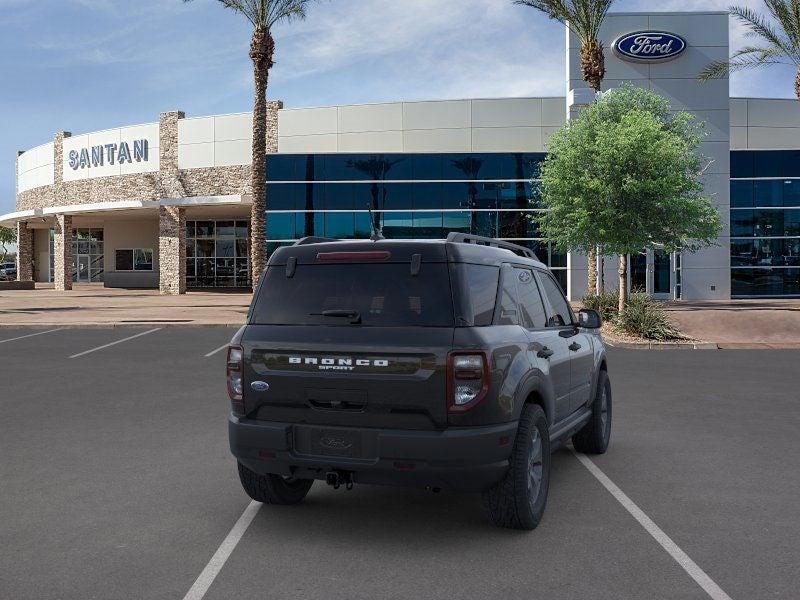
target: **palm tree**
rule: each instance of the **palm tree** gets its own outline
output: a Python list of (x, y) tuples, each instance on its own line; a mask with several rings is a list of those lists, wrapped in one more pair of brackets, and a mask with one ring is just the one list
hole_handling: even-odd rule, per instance
[(314, 0), (217, 0), (226, 8), (234, 10), (246, 18), (253, 28), (249, 55), (253, 63), (255, 90), (253, 117), (252, 163), (251, 175), (253, 200), (251, 210), (251, 229), (254, 235), (251, 244), (251, 270), (253, 286), (257, 285), (260, 274), (266, 266), (266, 237), (265, 233), (266, 189), (266, 137), (267, 133), (266, 96), (269, 72), (273, 65), (275, 46), (272, 30), (273, 26), (281, 22), (305, 18), (307, 5)]
[[(605, 18), (614, 0), (513, 0), (515, 4), (532, 7), (544, 13), (550, 18), (562, 22), (580, 41), (580, 63), (582, 78), (595, 92), (600, 92), (602, 81), (605, 75), (603, 44), (599, 39), (599, 32)], [(597, 254), (594, 248), (588, 252), (588, 278), (587, 285), (589, 294), (594, 294), (597, 288)]]
[(716, 61), (707, 66), (699, 75), (700, 80), (723, 77), (729, 72), (775, 64), (791, 64), (796, 68), (795, 93), (800, 100), (800, 0), (764, 0), (771, 20), (747, 7), (732, 6), (729, 12), (745, 25), (748, 37), (757, 38), (762, 45), (751, 45), (740, 49), (733, 54), (728, 61)]

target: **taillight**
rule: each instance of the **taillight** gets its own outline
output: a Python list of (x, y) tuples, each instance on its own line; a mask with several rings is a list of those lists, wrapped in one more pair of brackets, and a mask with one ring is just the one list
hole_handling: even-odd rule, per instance
[(242, 393), (243, 389), (243, 350), (241, 346), (230, 346), (228, 349), (226, 371), (227, 387), (233, 413), (244, 414), (244, 406)]
[(451, 352), (448, 356), (448, 412), (463, 412), (472, 408), (484, 398), (488, 392), (490, 380), (488, 358), (485, 352), (468, 350)]

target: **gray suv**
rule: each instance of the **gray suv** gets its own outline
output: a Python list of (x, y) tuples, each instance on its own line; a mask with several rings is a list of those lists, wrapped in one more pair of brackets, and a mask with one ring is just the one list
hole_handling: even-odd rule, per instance
[(349, 488), (354, 484), (391, 484), (482, 493), (489, 520), (500, 526), (533, 530), (543, 516), (548, 492), (552, 451), (570, 439), (578, 452), (604, 453), (609, 443), (611, 424), (611, 391), (598, 313), (586, 309), (574, 314), (554, 277), (530, 250), (498, 240), (452, 233), (446, 241), (342, 241), (308, 238), (274, 252), (261, 278), (245, 325), (233, 338), (227, 357), (227, 385), (231, 403), (229, 438), (243, 487), (250, 497), (264, 503), (291, 504), (302, 501), (315, 480)]

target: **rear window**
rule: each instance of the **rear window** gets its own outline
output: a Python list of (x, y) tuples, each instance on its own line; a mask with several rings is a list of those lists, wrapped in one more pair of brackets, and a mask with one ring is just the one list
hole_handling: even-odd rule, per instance
[[(384, 264), (297, 265), (294, 275), (287, 278), (285, 265), (269, 267), (254, 308), (252, 318), (253, 324), (276, 325), (349, 325), (352, 319), (348, 317), (331, 316), (329, 311), (355, 312), (361, 317), (361, 326), (453, 326), (453, 312), (447, 265), (438, 263), (423, 263), (417, 276), (411, 276), (410, 264)], [(322, 315), (328, 310), (329, 316)]]

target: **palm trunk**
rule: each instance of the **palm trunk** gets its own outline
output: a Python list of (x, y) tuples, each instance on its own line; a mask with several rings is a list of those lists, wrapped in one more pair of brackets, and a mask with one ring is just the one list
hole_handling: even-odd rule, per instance
[(618, 270), (619, 278), (619, 300), (618, 309), (620, 313), (625, 309), (628, 299), (627, 276), (627, 257), (624, 255), (619, 255), (619, 262)]
[[(591, 40), (581, 45), (580, 56), (581, 70), (583, 78), (590, 87), (596, 92), (601, 91), (601, 86), (605, 73), (603, 48), (599, 41), (595, 40)], [(597, 258), (596, 247), (592, 247), (587, 256), (588, 261), (587, 294), (592, 295), (597, 294)]]
[(796, 96), (800, 101), (800, 68), (798, 68), (795, 80), (795, 90)]
[(253, 34), (250, 51), (250, 56), (253, 61), (255, 92), (253, 115), (252, 163), (251, 174), (252, 203), (251, 208), (251, 275), (253, 288), (255, 287), (262, 272), (266, 267), (266, 152), (266, 95), (269, 71), (272, 65), (272, 58), (274, 50), (274, 43), (269, 31), (256, 29)]
[(604, 56), (602, 44), (597, 40), (592, 40), (582, 44), (580, 51), (580, 61), (582, 76), (584, 80), (595, 92), (601, 91), (601, 84), (605, 75)]

